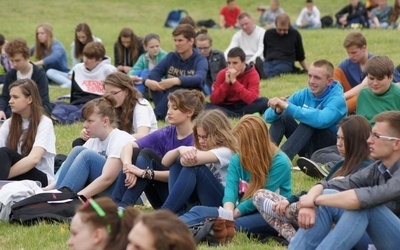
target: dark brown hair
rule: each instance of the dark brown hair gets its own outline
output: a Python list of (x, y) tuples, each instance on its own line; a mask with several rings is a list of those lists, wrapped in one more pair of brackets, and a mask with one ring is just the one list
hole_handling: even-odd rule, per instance
[(19, 88), (24, 96), (32, 98), (32, 102), (30, 105), (30, 110), (29, 125), (27, 131), (23, 133), (22, 123), (22, 119), (21, 115), (16, 113), (12, 113), (11, 118), (10, 131), (7, 140), (9, 147), (17, 152), (19, 142), (22, 141), (21, 150), (21, 155), (24, 157), (28, 155), (32, 149), (37, 133), (38, 128), (42, 114), (43, 114), (42, 103), (41, 99), (37, 85), (33, 80), (29, 79), (20, 79), (11, 84), (9, 88), (10, 92), (14, 88)]
[(101, 60), (102, 59), (105, 57), (106, 52), (105, 48), (103, 44), (98, 42), (91, 42), (86, 44), (83, 50), (83, 55), (88, 58), (91, 59)]
[(370, 153), (369, 148), (367, 141), (370, 135), (371, 127), (367, 119), (362, 116), (358, 115), (347, 116), (338, 124), (342, 131), (344, 139), (343, 144), (344, 144), (345, 152), (343, 164), (342, 167), (331, 177), (344, 176), (353, 173), (354, 169), (358, 167), (364, 161), (368, 158)]
[(180, 24), (173, 30), (172, 35), (175, 37), (181, 35), (183, 35), (183, 37), (189, 40), (191, 39), (195, 39), (196, 35), (196, 33), (195, 29), (192, 25), (188, 24)]
[(117, 48), (119, 61), (117, 63), (121, 65), (125, 64), (124, 63), (124, 50), (125, 48), (122, 43), (121, 39), (122, 37), (126, 38), (130, 38), (131, 42), (130, 49), (129, 47), (131, 59), (129, 58), (134, 65), (140, 55), (139, 54), (139, 50), (140, 50), (139, 46), (143, 46), (141, 44), (141, 38), (140, 38), (134, 33), (132, 29), (128, 28), (123, 28), (120, 32), (116, 43), (115, 44)]
[(367, 74), (371, 75), (380, 80), (382, 80), (385, 76), (389, 77), (389, 78), (393, 76), (394, 70), (394, 66), (393, 62), (389, 57), (385, 56), (374, 56), (370, 58), (369, 58), (364, 68), (364, 72)]
[[(91, 30), (88, 24), (84, 23), (81, 23), (77, 25), (75, 29), (75, 38), (74, 42), (75, 46), (74, 57), (79, 60), (81, 60), (83, 55), (83, 50), (86, 44), (90, 43), (88, 42), (93, 42), (93, 38)], [(77, 32), (81, 32), (85, 33), (86, 37), (86, 43), (81, 43), (78, 38), (77, 36)]]

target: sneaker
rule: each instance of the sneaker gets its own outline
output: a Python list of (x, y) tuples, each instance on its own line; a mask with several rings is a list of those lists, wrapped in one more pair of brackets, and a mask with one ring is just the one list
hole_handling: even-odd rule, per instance
[(315, 178), (322, 179), (326, 177), (329, 173), (326, 169), (322, 164), (316, 163), (304, 157), (300, 157), (297, 161), (297, 164), (304, 173), (309, 176)]
[(301, 171), (300, 167), (296, 166), (292, 166), (292, 170), (299, 171)]

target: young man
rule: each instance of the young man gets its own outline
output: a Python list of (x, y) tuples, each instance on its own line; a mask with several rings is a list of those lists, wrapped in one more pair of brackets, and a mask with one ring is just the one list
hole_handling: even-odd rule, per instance
[(49, 97), (48, 80), (45, 71), (29, 61), (30, 53), (29, 48), (25, 40), (20, 38), (16, 38), (7, 44), (5, 50), (13, 67), (14, 68), (7, 72), (4, 83), (2, 92), (0, 96), (0, 120), (5, 120), (11, 116), (11, 110), (8, 104), (9, 100), (10, 100), (9, 87), (12, 83), (18, 79), (31, 79), (37, 84), (40, 95), (41, 95), (42, 103), (45, 113), (51, 114), (52, 107), (50, 103)]
[(228, 67), (225, 69), (220, 71), (217, 76), (213, 91), (210, 97), (211, 103), (206, 103), (206, 109), (219, 109), (223, 111), (230, 117), (240, 117), (246, 114), (252, 114), (256, 112), (260, 113), (261, 116), (267, 108), (268, 100), (266, 97), (259, 97), (260, 93), (260, 78), (254, 66), (246, 64), (244, 51), (241, 48), (237, 47), (230, 50), (228, 54)]
[(279, 0), (270, 0), (270, 6), (269, 8), (265, 8), (259, 7), (258, 9), (262, 11), (261, 15), (260, 16), (260, 25), (266, 29), (275, 28), (275, 22), (276, 18), (279, 14), (284, 13), (284, 11), (280, 6)]
[(171, 52), (160, 61), (149, 73), (147, 77), (143, 79), (143, 82), (148, 89), (150, 89), (155, 106), (154, 112), (158, 120), (164, 120), (167, 112), (168, 94), (180, 88), (195, 89), (202, 91), (205, 81), (208, 68), (208, 64), (206, 58), (195, 49), (193, 49), (196, 33), (192, 25), (186, 24), (180, 24), (172, 33), (174, 39), (176, 52)]
[[(396, 110), (400, 111), (400, 86), (392, 83), (393, 79), (394, 66), (392, 61), (386, 56), (375, 56), (370, 58), (364, 66), (364, 70), (367, 75), (366, 80), (368, 87), (361, 90), (357, 99), (357, 107), (356, 114), (364, 116), (373, 126), (373, 117), (382, 112), (390, 110)], [(326, 176), (326, 171), (320, 171), (321, 168), (314, 162), (326, 164), (324, 168), (329, 171), (332, 166), (337, 162), (343, 159), (339, 154), (337, 147), (332, 146), (319, 150), (312, 155), (311, 160), (299, 158), (298, 161), (298, 165), (302, 170), (305, 165), (308, 174), (311, 175), (319, 172)]]
[(272, 78), (284, 73), (293, 73), (295, 70), (295, 61), (298, 61), (302, 67), (306, 72), (308, 69), (305, 59), (305, 54), (301, 36), (299, 32), (290, 25), (290, 19), (288, 15), (284, 13), (278, 15), (275, 21), (277, 27), (266, 31), (263, 40), (263, 46), (264, 44), (263, 52), (265, 60), (263, 66), (266, 78)]
[[(306, 195), (301, 197), (298, 205), (299, 211), (298, 220), (300, 229), (290, 243), (289, 249), (352, 249), (357, 243), (366, 249), (369, 242), (368, 236), (377, 249), (398, 249), (400, 242), (398, 235), (400, 228), (400, 201), (398, 184), (400, 180), (400, 111), (386, 111), (374, 117), (375, 124), (368, 141), (371, 157), (378, 160), (368, 167), (344, 178), (318, 182)], [(332, 223), (336, 224), (332, 230)]]
[[(333, 76), (334, 66), (328, 61), (322, 59), (311, 64), (308, 74), (308, 83), (309, 87), (296, 92), (288, 98), (281, 98), (277, 97), (270, 99), (268, 103), (269, 107), (264, 115), (264, 119), (269, 123), (271, 123), (270, 132), (271, 137), (278, 146), (285, 135), (287, 139), (280, 149), (292, 160), (296, 154), (303, 156), (307, 155), (310, 156), (315, 150), (336, 144), (337, 123), (346, 115), (347, 111), (346, 103), (343, 94), (343, 89), (339, 82), (333, 80)], [(299, 125), (296, 120), (300, 122)]]
[(5, 80), (5, 76), (6, 74), (12, 67), (11, 63), (7, 56), (7, 55), (4, 50), (5, 47), (7, 42), (5, 39), (4, 35), (0, 34), (0, 84), (3, 84)]
[(73, 70), (71, 92), (70, 104), (60, 104), (55, 107), (52, 113), (53, 120), (62, 124), (71, 124), (82, 119), (81, 114), (81, 109), (85, 103), (93, 99), (100, 97), (104, 94), (103, 82), (107, 75), (118, 70), (111, 64), (110, 58), (105, 56), (106, 51), (104, 46), (102, 43), (94, 42), (90, 42), (84, 47), (83, 54), (83, 63), (80, 63), (74, 66)]
[(220, 11), (220, 27), (223, 28), (237, 28), (238, 24), (237, 20), (240, 13), (241, 13), (241, 9), (237, 6), (234, 0), (227, 0), (227, 5), (223, 6)]
[(212, 37), (208, 34), (199, 34), (196, 38), (196, 43), (199, 53), (206, 57), (208, 64), (208, 68), (206, 77), (206, 81), (204, 87), (204, 92), (209, 96), (212, 92), (212, 86), (216, 80), (217, 75), (219, 71), (220, 71), (226, 67), (226, 62), (225, 58), (224, 53), (218, 50), (214, 50), (212, 47)]
[(254, 20), (251, 17), (247, 12), (243, 12), (238, 16), (239, 23), (241, 27), (241, 30), (235, 33), (231, 40), (231, 43), (225, 51), (225, 57), (227, 58), (228, 53), (232, 48), (239, 47), (245, 52), (246, 57), (246, 61), (248, 64), (256, 62), (256, 58), (259, 57), (262, 59), (263, 55), (263, 40), (265, 31), (266, 30), (254, 24)]
[(369, 27), (367, 10), (364, 4), (358, 0), (349, 0), (349, 4), (344, 7), (338, 12), (335, 15), (335, 16), (337, 20), (336, 26), (339, 27), (348, 27), (352, 25), (353, 24), (359, 24), (367, 28)]
[(344, 59), (335, 69), (334, 75), (334, 79), (338, 81), (342, 84), (345, 94), (349, 115), (355, 111), (356, 107), (357, 94), (351, 94), (354, 90), (350, 92), (347, 92), (361, 83), (364, 79), (366, 77), (366, 73), (364, 73), (364, 68), (366, 63), (369, 58), (374, 56), (367, 51), (367, 42), (365, 36), (360, 32), (350, 32), (346, 37), (343, 43), (343, 47), (347, 50), (348, 58)]
[(306, 5), (301, 11), (299, 16), (296, 21), (295, 25), (297, 28), (308, 29), (312, 29), (321, 28), (320, 10), (314, 5), (313, 0), (306, 0)]

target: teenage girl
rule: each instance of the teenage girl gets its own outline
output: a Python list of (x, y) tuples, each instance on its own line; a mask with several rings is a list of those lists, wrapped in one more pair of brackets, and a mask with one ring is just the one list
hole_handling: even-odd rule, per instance
[(142, 39), (135, 35), (131, 28), (123, 28), (120, 32), (117, 40), (114, 46), (114, 52), (115, 66), (119, 72), (120, 71), (124, 73), (128, 73), (136, 62), (141, 54), (145, 52), (144, 51), (142, 43)]

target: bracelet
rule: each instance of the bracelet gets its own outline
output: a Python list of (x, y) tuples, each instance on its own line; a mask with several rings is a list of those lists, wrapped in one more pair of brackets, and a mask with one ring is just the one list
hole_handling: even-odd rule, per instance
[(144, 179), (153, 180), (154, 178), (154, 170), (149, 168), (148, 166), (145, 170), (144, 169), (142, 175), (141, 173), (141, 178)]
[(313, 202), (314, 206), (317, 207), (318, 205), (316, 203), (316, 199), (321, 195), (316, 195), (315, 197), (314, 195)]

